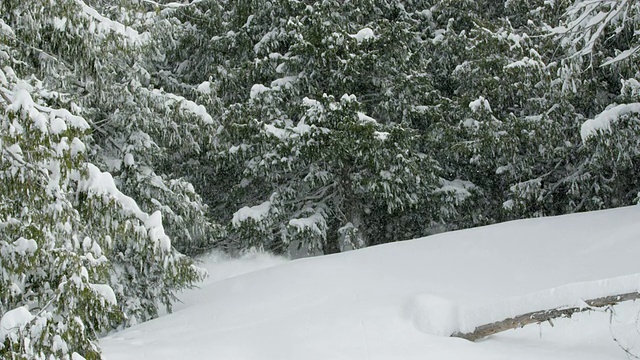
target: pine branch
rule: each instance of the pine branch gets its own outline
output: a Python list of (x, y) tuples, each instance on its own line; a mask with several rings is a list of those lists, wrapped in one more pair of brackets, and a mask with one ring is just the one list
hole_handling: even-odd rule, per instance
[(587, 306), (581, 306), (563, 307), (536, 311), (527, 313), (492, 323), (479, 326), (475, 328), (472, 332), (466, 333), (457, 332), (450, 336), (474, 341), (508, 330), (520, 328), (530, 324), (539, 324), (547, 321), (553, 326), (552, 320), (558, 318), (569, 318), (575, 313), (594, 310), (615, 305), (625, 301), (640, 299), (640, 293), (636, 292), (608, 296), (584, 301)]

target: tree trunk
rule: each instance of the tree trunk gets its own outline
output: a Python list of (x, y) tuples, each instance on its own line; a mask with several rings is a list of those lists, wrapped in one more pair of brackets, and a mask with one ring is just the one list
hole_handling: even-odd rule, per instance
[(551, 322), (552, 319), (563, 317), (569, 317), (575, 313), (587, 311), (608, 306), (612, 306), (625, 301), (640, 299), (640, 293), (636, 292), (627, 293), (587, 300), (584, 302), (589, 306), (579, 307), (563, 307), (536, 311), (520, 315), (492, 323), (479, 326), (474, 329), (474, 331), (467, 333), (455, 333), (450, 336), (462, 338), (472, 341), (478, 340), (497, 333), (512, 329), (521, 328), (528, 324), (541, 323), (547, 321)]
[(326, 256), (328, 254), (339, 253), (340, 251), (339, 236), (338, 231), (338, 227), (331, 224), (327, 230), (326, 239), (323, 248), (323, 252)]

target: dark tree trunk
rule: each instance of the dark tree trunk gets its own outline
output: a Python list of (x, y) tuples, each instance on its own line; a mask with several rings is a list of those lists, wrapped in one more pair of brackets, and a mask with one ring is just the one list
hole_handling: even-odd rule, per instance
[(323, 248), (323, 252), (325, 255), (329, 254), (338, 253), (340, 252), (339, 235), (337, 229), (339, 228), (336, 226), (330, 226), (327, 230), (327, 234), (326, 241)]

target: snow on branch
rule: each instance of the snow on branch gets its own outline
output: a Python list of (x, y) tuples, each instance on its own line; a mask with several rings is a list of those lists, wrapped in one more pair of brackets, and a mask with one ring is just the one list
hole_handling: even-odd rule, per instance
[(441, 178), (440, 183), (441, 187), (434, 190), (434, 193), (445, 193), (450, 194), (452, 198), (456, 200), (456, 202), (461, 202), (472, 195), (470, 191), (476, 189), (476, 185), (471, 182), (459, 179), (455, 179), (451, 181)]
[(631, 103), (629, 104), (624, 104), (618, 105), (606, 110), (599, 114), (594, 119), (590, 119), (584, 122), (581, 127), (581, 133), (582, 141), (585, 142), (591, 137), (596, 135), (600, 132), (607, 131), (611, 131), (611, 124), (623, 116), (629, 115), (635, 113), (640, 115), (640, 103)]
[(356, 40), (358, 44), (359, 44), (367, 40), (375, 39), (376, 37), (372, 29), (367, 27), (365, 27), (359, 31), (355, 34), (349, 34), (348, 36)]
[[(595, 44), (602, 38), (607, 27), (614, 26), (614, 33), (620, 33), (628, 23), (634, 21), (633, 11), (638, 5), (636, 0), (584, 0), (582, 1), (577, 1), (566, 11), (564, 15), (566, 23), (551, 29), (551, 34), (558, 34), (566, 37), (573, 45), (577, 45), (579, 48), (573, 56), (579, 56), (590, 55), (593, 51)], [(623, 51), (613, 59), (605, 62), (600, 66), (606, 66), (625, 59), (629, 57), (639, 50), (640, 46), (629, 49)]]
[(177, 8), (191, 6), (199, 3), (203, 0), (194, 0), (191, 2), (172, 2), (164, 4), (156, 2), (157, 1), (147, 0), (141, 0), (145, 3), (147, 3), (160, 8), (177, 9)]
[(272, 201), (266, 201), (258, 205), (250, 207), (246, 206), (237, 211), (233, 215), (232, 223), (235, 228), (240, 227), (242, 223), (250, 219), (256, 222), (260, 222), (267, 217), (271, 209)]
[(488, 112), (492, 112), (492, 110), (489, 101), (482, 96), (479, 97), (479, 98), (469, 103), (469, 108), (470, 108), (472, 112), (477, 112), (483, 109), (487, 111)]
[(22, 306), (6, 312), (0, 319), (0, 341), (4, 342), (7, 337), (19, 337), (18, 333), (29, 323), (35, 318), (30, 312), (26, 306)]
[(115, 200), (126, 212), (132, 214), (143, 223), (150, 239), (164, 251), (171, 251), (171, 240), (166, 234), (162, 222), (162, 216), (159, 210), (150, 215), (141, 210), (135, 200), (122, 193), (117, 187), (115, 181), (110, 173), (102, 171), (93, 164), (88, 163), (86, 168), (88, 177), (79, 179), (78, 189), (91, 195), (100, 196)]
[(8, 36), (15, 36), (15, 34), (12, 28), (8, 25), (1, 19), (0, 20), (0, 34), (2, 34)]
[[(40, 130), (46, 133), (50, 130), (55, 133), (66, 130), (67, 126), (83, 131), (89, 129), (89, 124), (81, 117), (73, 114), (65, 109), (55, 109), (40, 105), (36, 103), (27, 89), (34, 90), (31, 86), (25, 83), (20, 83), (16, 91), (11, 91), (3, 87), (0, 87), (0, 96), (8, 105), (7, 109), (16, 113), (20, 113), (29, 118), (34, 122), (34, 126)], [(6, 79), (4, 72), (0, 69), (0, 86), (3, 86)], [(49, 125), (52, 129), (46, 129)]]
[(152, 89), (151, 94), (157, 98), (166, 100), (164, 102), (165, 106), (176, 104), (178, 104), (180, 110), (190, 113), (198, 117), (206, 124), (214, 124), (214, 121), (212, 117), (207, 111), (205, 107), (187, 99), (183, 97), (174, 94), (161, 91), (162, 90)]
[(306, 217), (297, 218), (291, 219), (288, 223), (290, 227), (295, 228), (298, 233), (302, 233), (307, 231), (313, 234), (315, 234), (321, 237), (326, 237), (327, 225), (324, 212), (322, 209), (318, 209), (315, 211), (308, 209), (308, 211), (313, 212), (310, 216)]
[(640, 45), (636, 47), (629, 49), (623, 51), (614, 58), (607, 61), (602, 64), (601, 66), (607, 66), (615, 63), (621, 61), (625, 60), (630, 57), (636, 53), (640, 51)]
[(146, 43), (149, 39), (149, 34), (147, 33), (140, 34), (134, 29), (116, 21), (110, 19), (100, 14), (93, 8), (89, 6), (81, 0), (76, 0), (77, 4), (81, 7), (85, 16), (92, 20), (97, 21), (97, 25), (93, 25), (99, 34), (111, 31), (123, 36), (126, 39), (133, 45), (138, 45)]

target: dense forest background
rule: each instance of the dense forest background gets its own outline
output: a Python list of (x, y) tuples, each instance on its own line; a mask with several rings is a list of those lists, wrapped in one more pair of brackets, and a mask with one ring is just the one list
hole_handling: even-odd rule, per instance
[(169, 307), (176, 291), (204, 277), (189, 257), (217, 247), (233, 254), (254, 248), (295, 256), (331, 253), (519, 218), (546, 216), (637, 204), (640, 192), (640, 3), (628, 0), (525, 0), (521, 1), (415, 0), (208, 0), (180, 3), (145, 0), (3, 0), (0, 4), (1, 199), (0, 204), (0, 311), (13, 331), (0, 330), (0, 356), (11, 359), (100, 358), (96, 335), (157, 316), (159, 304)]

